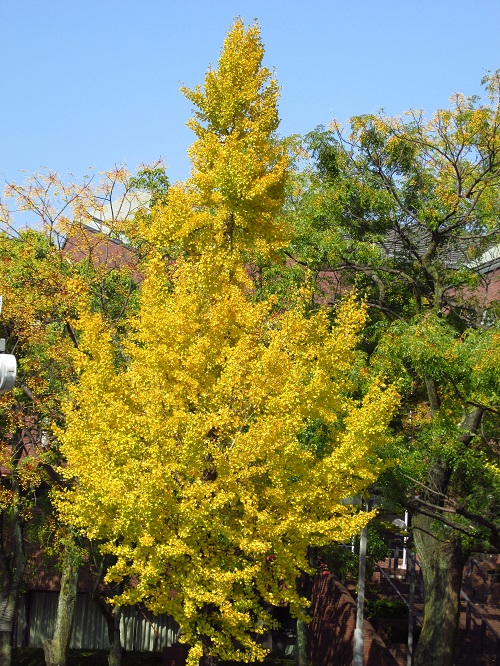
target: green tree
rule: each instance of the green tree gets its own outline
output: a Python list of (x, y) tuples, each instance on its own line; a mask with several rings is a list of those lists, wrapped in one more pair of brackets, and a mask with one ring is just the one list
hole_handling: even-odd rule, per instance
[(0, 557), (2, 561), (1, 613), (2, 627), (2, 662), (9, 665), (14, 615), (26, 564), (25, 546), (35, 505), (45, 506), (41, 499), (46, 493), (47, 485), (58, 478), (52, 466), (57, 456), (49, 442), (50, 421), (60, 418), (58, 397), (71, 379), (72, 370), (69, 360), (69, 349), (73, 344), (65, 326), (74, 309), (67, 295), (67, 285), (71, 271), (44, 235), (34, 231), (20, 231), (15, 240), (0, 233), (0, 275), (5, 306), (2, 313), (2, 335), (6, 340), (7, 350), (15, 353), (18, 360), (18, 382), (12, 393), (4, 394), (0, 399), (2, 426), (2, 463), (11, 473), (2, 477), (2, 547)]
[[(62, 460), (57, 439), (52, 432), (52, 424), (62, 425), (61, 401), (77, 376), (70, 352), (79, 344), (74, 328), (79, 299), (87, 298), (92, 308), (102, 312), (108, 328), (117, 337), (122, 336), (121, 320), (126, 311), (134, 308), (138, 263), (145, 244), (121, 249), (118, 259), (112, 251), (113, 240), (131, 223), (124, 214), (112, 215), (111, 202), (119, 195), (127, 201), (135, 201), (138, 194), (129, 172), (120, 168), (104, 175), (99, 185), (66, 184), (54, 173), (35, 174), (22, 185), (10, 184), (6, 191), (6, 202), (1, 208), (0, 257), (0, 281), (4, 304), (1, 321), (1, 334), (6, 340), (7, 351), (15, 353), (18, 361), (18, 378), (13, 392), (0, 396), (0, 417), (2, 425), (2, 464), (10, 473), (2, 476), (1, 495), (2, 527), (0, 612), (2, 663), (10, 664), (14, 613), (26, 565), (25, 544), (30, 541), (33, 546), (41, 530), (45, 542), (51, 534), (51, 549), (62, 575), (61, 589), (55, 635), (44, 644), (47, 664), (64, 664), (71, 630), (81, 547), (68, 528), (55, 522), (48, 495), (50, 486), (65, 484), (57, 469)], [(7, 204), (14, 197), (16, 208), (39, 228), (22, 228)], [(166, 177), (157, 165), (152, 179), (147, 180), (149, 191), (154, 193), (156, 180), (160, 179), (163, 193)], [(36, 503), (36, 522), (33, 517)]]
[[(426, 596), (424, 624), (415, 659), (416, 666), (452, 664), (459, 608), (459, 598), (463, 564), (471, 549), (498, 549), (499, 470), (498, 466), (499, 366), (498, 302), (494, 296), (494, 279), (483, 267), (500, 241), (499, 223), (500, 145), (499, 73), (484, 78), (490, 103), (458, 95), (452, 96), (450, 109), (440, 110), (427, 120), (422, 113), (410, 111), (400, 119), (381, 114), (353, 117), (349, 134), (335, 124), (328, 130), (321, 128), (307, 137), (316, 166), (297, 178), (296, 193), (288, 208), (295, 232), (290, 254), (323, 278), (326, 270), (343, 290), (355, 286), (366, 297), (372, 317), (364, 342), (372, 357), (372, 368), (400, 381), (406, 396), (399, 418), (399, 428), (405, 439), (402, 450), (390, 452), (400, 459), (398, 484), (405, 489), (407, 506), (412, 510), (414, 538), (424, 577)], [(331, 298), (328, 290), (321, 298)]]

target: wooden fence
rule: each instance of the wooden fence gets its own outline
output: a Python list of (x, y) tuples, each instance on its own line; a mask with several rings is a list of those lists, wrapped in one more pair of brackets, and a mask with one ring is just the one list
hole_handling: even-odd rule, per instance
[[(123, 608), (120, 628), (122, 645), (126, 651), (159, 651), (175, 642), (178, 625), (167, 615), (157, 616), (136, 606)], [(57, 610), (58, 592), (31, 591), (22, 596), (19, 608), (16, 633), (16, 644), (20, 647), (42, 647), (42, 641), (53, 636)], [(92, 601), (89, 594), (78, 594), (70, 646), (76, 649), (108, 649), (109, 645), (106, 622), (102, 614)]]

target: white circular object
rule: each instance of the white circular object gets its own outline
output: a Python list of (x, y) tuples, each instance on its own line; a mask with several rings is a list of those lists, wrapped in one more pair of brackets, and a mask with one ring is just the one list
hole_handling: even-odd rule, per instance
[(17, 364), (15, 356), (10, 354), (0, 354), (0, 393), (10, 391), (14, 386), (16, 380)]
[(398, 519), (394, 519), (392, 522), (393, 525), (400, 529), (405, 529), (408, 527), (407, 526), (404, 520), (397, 518)]

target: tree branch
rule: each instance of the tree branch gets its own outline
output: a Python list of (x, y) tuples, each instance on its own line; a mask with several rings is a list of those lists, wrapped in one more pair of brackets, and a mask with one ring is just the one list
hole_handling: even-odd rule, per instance
[(78, 342), (76, 336), (76, 335), (68, 319), (65, 322), (65, 327), (70, 336), (70, 337), (74, 344), (77, 349), (79, 348)]
[(462, 516), (485, 527), (496, 535), (500, 534), (500, 526), (485, 518), (481, 515), (474, 513), (468, 511), (462, 507), (457, 506), (454, 508), (439, 506), (422, 499), (419, 495), (413, 497), (416, 502), (432, 509), (440, 512), (458, 515)]

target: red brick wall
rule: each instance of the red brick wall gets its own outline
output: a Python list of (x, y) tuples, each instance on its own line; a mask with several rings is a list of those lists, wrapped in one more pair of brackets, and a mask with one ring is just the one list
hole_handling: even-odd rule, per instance
[(85, 259), (89, 260), (95, 267), (104, 266), (110, 269), (122, 268), (126, 267), (130, 269), (132, 275), (136, 281), (140, 281), (140, 277), (136, 270), (137, 264), (137, 254), (121, 243), (111, 240), (108, 236), (89, 229), (83, 226), (75, 226), (71, 234), (67, 239), (63, 249), (63, 254), (70, 259), (75, 262), (81, 261)]
[[(315, 578), (313, 589), (311, 613), (313, 618), (308, 628), (309, 634), (310, 656), (313, 666), (351, 666), (353, 657), (353, 642), (356, 619), (356, 602), (334, 575), (320, 575)], [(397, 666), (397, 662), (388, 650), (369, 622), (364, 621), (364, 666)]]

